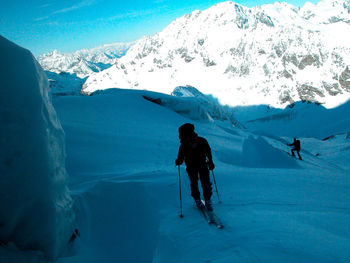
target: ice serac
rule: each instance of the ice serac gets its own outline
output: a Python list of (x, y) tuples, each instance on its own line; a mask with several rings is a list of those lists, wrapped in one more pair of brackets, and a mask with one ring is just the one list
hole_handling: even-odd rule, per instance
[(73, 230), (74, 213), (73, 209), (73, 202), (66, 184), (67, 176), (65, 165), (65, 154), (64, 133), (51, 102), (48, 92), (48, 79), (30, 51), (20, 47), (6, 39), (0, 36), (0, 141), (0, 241), (6, 243), (13, 243), (20, 249), (26, 249), (42, 251), (47, 258), (54, 259), (61, 255), (65, 249)]

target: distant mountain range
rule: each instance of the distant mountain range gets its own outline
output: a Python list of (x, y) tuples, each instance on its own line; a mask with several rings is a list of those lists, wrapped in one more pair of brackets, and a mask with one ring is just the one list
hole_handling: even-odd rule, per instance
[(204, 11), (195, 11), (174, 21), (161, 32), (149, 37), (144, 37), (134, 43), (124, 56), (116, 59), (112, 66), (100, 72), (92, 71), (82, 87), (82, 93), (89, 94), (97, 90), (111, 88), (144, 89), (170, 94), (178, 86), (192, 86), (205, 94), (213, 94), (221, 103), (233, 106), (240, 105), (257, 105), (264, 104), (276, 107), (282, 107), (300, 100), (321, 103), (328, 107), (334, 107), (350, 99), (350, 43), (348, 35), (350, 31), (350, 0), (324, 0), (315, 5), (307, 3), (301, 8), (278, 2), (271, 4), (250, 8), (229, 1), (218, 4)]
[(109, 67), (115, 63), (117, 59), (123, 56), (133, 43), (132, 41), (128, 43), (118, 43), (105, 45), (98, 47), (90, 49), (84, 49), (76, 51), (72, 53), (62, 53), (56, 50), (38, 57), (38, 60), (43, 68), (45, 70), (57, 73), (66, 72), (64, 73), (76, 74), (80, 78), (84, 78), (88, 76), (94, 72), (98, 72), (103, 70)]
[(129, 42), (127, 43), (119, 43), (104, 45), (96, 48), (79, 50), (72, 53), (62, 53), (56, 50), (38, 57), (38, 61), (46, 72), (54, 95), (64, 95), (80, 93), (80, 91), (84, 82), (88, 76), (95, 72), (99, 72), (110, 67), (116, 62), (118, 58), (122, 57), (133, 44), (133, 42)]

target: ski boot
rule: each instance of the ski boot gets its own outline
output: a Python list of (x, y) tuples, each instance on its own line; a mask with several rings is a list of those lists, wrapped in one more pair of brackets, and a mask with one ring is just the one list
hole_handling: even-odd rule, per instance
[(213, 211), (213, 208), (211, 200), (205, 200), (205, 206), (208, 211)]
[(205, 207), (201, 200), (199, 199), (197, 200), (195, 200), (196, 205), (199, 209), (203, 209)]

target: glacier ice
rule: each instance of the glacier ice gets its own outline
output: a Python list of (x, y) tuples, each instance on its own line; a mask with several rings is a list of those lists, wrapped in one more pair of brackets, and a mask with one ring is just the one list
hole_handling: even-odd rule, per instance
[(20, 47), (6, 39), (0, 36), (0, 123), (1, 127), (0, 134), (0, 242), (5, 243), (11, 243), (23, 250), (40, 250), (48, 259), (55, 259), (63, 253), (73, 230), (74, 215), (73, 208), (73, 202), (67, 187), (67, 174), (65, 166), (65, 152), (64, 133), (51, 102), (48, 91), (48, 81), (44, 72), (29, 50)]

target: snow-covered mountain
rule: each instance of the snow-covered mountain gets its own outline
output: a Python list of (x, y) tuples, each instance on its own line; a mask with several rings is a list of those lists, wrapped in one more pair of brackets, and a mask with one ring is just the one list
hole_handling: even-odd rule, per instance
[(117, 60), (115, 66), (101, 72), (92, 74), (83, 85), (83, 92), (88, 94), (96, 90), (116, 87), (152, 90), (170, 94), (176, 86), (192, 85), (203, 93), (215, 95), (221, 103), (232, 105), (266, 104), (279, 107), (301, 100), (313, 101), (322, 103), (327, 107), (333, 107), (348, 100), (350, 90), (350, 41), (348, 35), (350, 31), (350, 0), (324, 0), (315, 5), (308, 3), (300, 9), (286, 3), (277, 3), (250, 8), (229, 1), (218, 4), (204, 11), (195, 11), (176, 20), (161, 32), (149, 37), (143, 37), (132, 46), (126, 55)]
[(45, 70), (50, 82), (51, 94), (56, 95), (79, 94), (83, 84), (88, 76), (95, 72), (99, 72), (112, 66), (118, 58), (124, 55), (133, 43), (134, 42), (128, 42), (126, 43), (121, 43), (109, 44), (90, 49), (84, 49), (76, 51), (72, 53), (62, 53), (56, 50), (38, 57), (38, 61)]
[(127, 43), (118, 43), (105, 45), (98, 47), (90, 49), (84, 49), (76, 51), (72, 53), (62, 53), (56, 50), (38, 57), (38, 60), (41, 66), (47, 71), (58, 73), (65, 72), (65, 73), (76, 74), (80, 78), (84, 78), (94, 72), (98, 72), (107, 68), (114, 64), (116, 61), (116, 59), (124, 55), (133, 43), (132, 41)]

